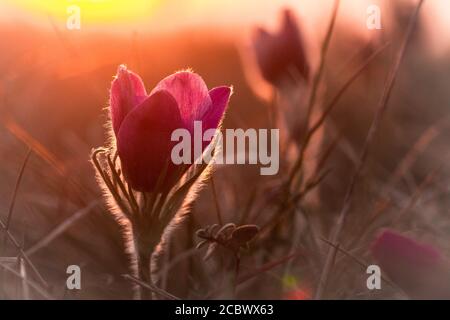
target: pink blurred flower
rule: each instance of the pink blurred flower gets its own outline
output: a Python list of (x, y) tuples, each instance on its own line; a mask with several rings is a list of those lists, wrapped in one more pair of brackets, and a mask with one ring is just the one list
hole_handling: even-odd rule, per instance
[(170, 158), (171, 151), (174, 144), (171, 140), (171, 135), (174, 130), (180, 128), (185, 128), (192, 132), (194, 121), (202, 121), (203, 130), (217, 128), (227, 107), (231, 93), (231, 88), (224, 86), (215, 88), (209, 91), (203, 79), (198, 75), (189, 71), (178, 72), (165, 78), (148, 94), (140, 77), (124, 66), (120, 66), (116, 76), (112, 83), (110, 97), (110, 108), (113, 130), (116, 137), (118, 153), (121, 161), (123, 173), (128, 182), (135, 190), (149, 192), (153, 191), (160, 175), (167, 165), (167, 171), (163, 184), (163, 188), (169, 187), (180, 174), (180, 170), (172, 162)]
[(283, 11), (282, 25), (279, 31), (275, 34), (271, 34), (262, 28), (258, 28), (255, 33), (253, 40), (253, 44), (258, 65), (264, 79), (270, 83), (277, 86), (286, 79), (293, 79), (293, 75), (297, 73), (306, 80), (309, 78), (309, 67), (301, 34), (292, 12), (287, 9)]
[(371, 249), (373, 255), (378, 262), (382, 273), (385, 272), (389, 277), (393, 281), (401, 288), (412, 298), (420, 299), (441, 298), (450, 299), (450, 268), (443, 256), (432, 246), (420, 243), (410, 238), (390, 230), (386, 230), (377, 238)]

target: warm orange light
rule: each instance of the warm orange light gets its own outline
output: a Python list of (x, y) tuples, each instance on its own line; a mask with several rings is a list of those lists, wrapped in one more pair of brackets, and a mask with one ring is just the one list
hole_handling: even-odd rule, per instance
[(71, 12), (69, 8), (76, 5), (80, 10), (80, 15), (83, 23), (102, 23), (119, 22), (134, 21), (141, 18), (146, 18), (153, 12), (155, 8), (161, 1), (159, 0), (6, 0), (7, 2), (20, 7), (34, 14), (45, 15), (49, 15), (62, 20), (67, 19)]

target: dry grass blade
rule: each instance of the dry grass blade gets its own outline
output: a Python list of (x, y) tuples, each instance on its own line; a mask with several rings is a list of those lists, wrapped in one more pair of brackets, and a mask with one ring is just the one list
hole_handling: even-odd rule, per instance
[[(236, 287), (260, 275), (269, 271), (278, 266), (282, 265), (286, 263), (292, 259), (297, 257), (303, 254), (303, 252), (296, 252), (289, 254), (278, 259), (274, 261), (269, 262), (256, 269), (241, 276), (239, 276), (236, 282)], [(205, 296), (204, 299), (209, 299), (222, 290), (224, 286), (222, 285), (216, 288)]]
[[(364, 166), (371, 145), (377, 132), (388, 103), (405, 51), (410, 38), (413, 32), (417, 18), (424, 0), (419, 0), (419, 1), (411, 18), (400, 49), (397, 55), (390, 73), (384, 88), (383, 94), (378, 105), (375, 116), (373, 120), (361, 152), (355, 172), (348, 187), (344, 200), (344, 204), (338, 218), (337, 224), (332, 232), (331, 241), (333, 243), (337, 243), (339, 239), (346, 217), (351, 207), (351, 201), (355, 187)], [(319, 299), (322, 295), (327, 282), (328, 276), (331, 270), (336, 249), (332, 246), (328, 251), (328, 252), (324, 267), (320, 279), (315, 298)]]
[(249, 220), (250, 214), (254, 206), (255, 199), (257, 195), (257, 189), (258, 188), (254, 187), (251, 192), (249, 197), (243, 209), (242, 214), (240, 214), (240, 218), (239, 225), (246, 224), (248, 220), (249, 221), (256, 221), (256, 219), (253, 219)]
[(445, 117), (435, 124), (431, 126), (421, 134), (414, 144), (396, 167), (390, 178), (381, 191), (376, 202), (376, 205), (368, 216), (369, 220), (364, 229), (363, 227), (357, 236), (356, 236), (354, 241), (355, 243), (359, 241), (363, 238), (367, 231), (382, 214), (392, 205), (392, 201), (390, 191), (405, 175), (412, 167), (419, 156), (424, 153), (427, 147), (431, 144), (433, 140), (437, 138), (441, 132), (441, 129), (447, 125), (450, 119), (449, 117)]
[[(364, 271), (367, 270), (367, 269), (369, 265), (351, 253), (340, 246), (334, 244), (328, 240), (324, 238), (319, 238), (324, 242), (330, 246), (335, 248), (337, 252), (338, 251), (344, 254), (350, 258), (355, 262), (362, 267)], [(404, 294), (403, 292), (398, 286), (382, 275), (381, 274), (381, 279), (391, 286), (392, 287), (398, 290)]]
[(28, 276), (26, 268), (26, 263), (25, 265), (24, 261), (22, 257), (20, 260), (19, 266), (20, 274), (22, 278), (22, 293), (23, 297), (25, 300), (29, 300), (30, 299), (30, 295), (28, 283)]
[(20, 254), (30, 267), (36, 275), (39, 281), (40, 282), (46, 287), (48, 286), (47, 282), (44, 279), (36, 267), (29, 258), (28, 256), (21, 246), (18, 242), (6, 227), (5, 223), (1, 220), (0, 221), (0, 226), (10, 241), (19, 252)]
[(0, 267), (26, 282), (26, 283), (44, 298), (48, 300), (52, 300), (53, 298), (47, 293), (45, 289), (44, 289), (39, 285), (32, 281), (27, 278), (25, 278), (18, 272), (7, 265), (1, 262), (0, 263)]
[(0, 257), (0, 263), (7, 264), (17, 264), (18, 262), (18, 258), (16, 257)]
[(154, 285), (147, 283), (146, 283), (131, 275), (127, 274), (123, 275), (125, 279), (127, 279), (142, 287), (143, 288), (147, 289), (152, 292), (164, 298), (171, 300), (181, 300), (181, 299), (173, 295), (162, 289), (157, 287)]
[[(306, 148), (307, 145), (314, 134), (321, 126), (334, 107), (342, 96), (350, 86), (372, 61), (382, 52), (387, 48), (389, 44), (385, 44), (377, 50), (369, 57), (366, 60), (355, 72), (347, 81), (331, 101), (330, 103), (316, 123), (312, 127), (308, 132), (306, 136), (299, 156), (290, 173), (287, 185), (289, 189), (298, 170), (301, 168), (305, 154)], [(281, 206), (277, 212), (276, 216), (277, 221), (281, 221), (281, 218), (279, 218), (287, 208), (286, 202), (283, 202)], [(263, 226), (264, 233), (269, 233), (268, 227), (274, 227), (276, 224), (271, 223)], [(299, 198), (297, 195), (297, 199)]]
[[(9, 230), (10, 225), (16, 201), (17, 194), (19, 189), (26, 166), (33, 150), (29, 149), (23, 161), (18, 175), (16, 181), (14, 189), (11, 197), (7, 218), (5, 223), (6, 225), (6, 230)], [(7, 239), (5, 234), (3, 240), (3, 244), (2, 248), (5, 248), (6, 243)]]
[(386, 43), (368, 57), (364, 62), (352, 75), (344, 84), (342, 87), (332, 99), (319, 118), (311, 127), (306, 135), (303, 143), (303, 147), (298, 158), (291, 171), (290, 176), (288, 181), (288, 185), (291, 184), (296, 174), (300, 169), (303, 163), (304, 156), (305, 156), (306, 147), (314, 135), (321, 127), (340, 99), (350, 86), (361, 74), (374, 59), (389, 46), (389, 43)]
[[(314, 77), (310, 94), (307, 106), (307, 113), (305, 119), (305, 127), (307, 127), (311, 117), (312, 112), (314, 107), (318, 89), (324, 72), (325, 63), (329, 45), (333, 32), (339, 6), (341, 0), (335, 0), (331, 18), (328, 26), (325, 38), (322, 44), (320, 58), (319, 67)], [(307, 133), (301, 147), (301, 151), (296, 163), (292, 169), (287, 183), (288, 191), (293, 181), (298, 170), (301, 166), (303, 161), (305, 149), (310, 138), (307, 137), (311, 134)]]
[(93, 200), (88, 206), (83, 208), (79, 210), (73, 214), (67, 219), (51, 231), (44, 237), (36, 243), (26, 250), (26, 255), (30, 256), (39, 250), (45, 247), (55, 239), (62, 234), (75, 223), (90, 212), (94, 208), (100, 203), (100, 200)]
[(402, 160), (397, 166), (391, 178), (387, 184), (388, 189), (396, 184), (412, 167), (414, 163), (417, 159), (426, 149), (432, 142), (434, 140), (439, 136), (441, 128), (448, 123), (449, 118), (444, 118), (442, 122), (430, 127), (426, 130), (421, 135), (417, 140), (406, 155)]
[(257, 269), (242, 276), (238, 278), (237, 284), (239, 285), (270, 270), (287, 262), (292, 259), (297, 257), (303, 254), (302, 252), (294, 252), (274, 261), (269, 262), (265, 264)]
[(216, 191), (213, 175), (212, 174), (210, 178), (211, 184), (212, 193), (216, 210), (218, 220), (218, 224), (223, 225), (223, 221), (221, 212)]
[[(422, 133), (408, 152), (399, 163), (396, 167), (393, 173), (388, 181), (381, 191), (379, 198), (377, 202), (381, 204), (388, 202), (390, 202), (390, 197), (389, 192), (405, 175), (413, 166), (415, 162), (419, 157), (436, 138), (440, 135), (443, 128), (449, 124), (450, 117), (445, 117), (438, 122), (431, 126)], [(369, 216), (373, 217), (381, 213), (376, 210)]]
[(179, 263), (194, 256), (201, 254), (201, 251), (196, 248), (192, 248), (177, 255), (167, 263), (158, 270), (157, 269), (157, 273), (156, 273), (158, 277), (164, 277), (164, 275), (168, 274), (171, 269)]
[(331, 171), (331, 169), (327, 169), (322, 172), (322, 173), (318, 174), (318, 177), (312, 177), (306, 184), (303, 190), (302, 190), (296, 194), (292, 197), (292, 202), (294, 206), (305, 196), (312, 190), (320, 184), (328, 175)]
[(332, 13), (331, 19), (328, 26), (325, 38), (322, 44), (320, 55), (319, 67), (316, 73), (312, 84), (311, 95), (308, 102), (307, 109), (306, 121), (310, 121), (309, 120), (316, 101), (317, 93), (324, 71), (327, 53), (334, 28), (340, 3), (340, 0), (335, 0), (333, 8)]
[[(311, 128), (310, 133), (311, 131), (311, 136), (321, 127), (325, 120), (332, 111), (337, 103), (350, 86), (366, 68), (372, 61), (390, 45), (390, 43), (386, 43), (372, 53), (366, 60), (352, 75), (344, 84), (340, 90), (336, 94), (325, 109), (321, 116), (317, 121)], [(312, 137), (309, 137), (308, 142), (309, 140)]]
[(59, 175), (67, 179), (67, 184), (74, 191), (73, 194), (80, 203), (84, 205), (87, 203), (83, 189), (80, 183), (72, 178), (67, 176), (67, 170), (65, 164), (53, 153), (46, 147), (36, 139), (32, 135), (9, 116), (0, 117), (0, 121), (8, 131), (20, 141), (26, 145), (38, 156), (52, 167), (57, 173)]
[(426, 176), (418, 187), (415, 191), (408, 203), (401, 211), (398, 215), (393, 221), (392, 223), (395, 224), (407, 213), (412, 209), (413, 209), (419, 200), (421, 196), (426, 189), (436, 178), (441, 171), (442, 167), (442, 165), (440, 165), (440, 166), (432, 171)]
[(31, 149), (40, 157), (49, 164), (56, 169), (59, 174), (64, 176), (66, 171), (64, 164), (50, 151), (42, 144), (33, 137), (23, 128), (12, 119), (8, 117), (8, 118), (3, 119), (3, 123), (6, 129), (18, 139), (28, 146)]
[(29, 159), (32, 152), (32, 151), (33, 150), (29, 149), (23, 161), (16, 181), (13, 193), (11, 199), (9, 207), (7, 219), (5, 225), (6, 223), (6, 228), (9, 229), (10, 224), (12, 217), (13, 212), (18, 191), (20, 185), (22, 180), (23, 174)]

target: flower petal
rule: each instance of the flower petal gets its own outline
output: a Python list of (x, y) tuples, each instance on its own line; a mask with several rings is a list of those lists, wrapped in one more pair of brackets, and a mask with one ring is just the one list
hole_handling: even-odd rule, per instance
[(277, 55), (276, 44), (276, 40), (274, 36), (265, 30), (261, 28), (257, 28), (253, 36), (253, 44), (256, 55), (256, 61), (261, 71), (263, 78), (272, 83), (276, 81), (277, 76), (276, 61), (280, 61)]
[(135, 190), (151, 192), (154, 188), (159, 176), (164, 169), (168, 164), (165, 182), (171, 180), (175, 167), (170, 158), (173, 143), (171, 140), (171, 134), (175, 129), (183, 127), (183, 124), (176, 101), (171, 94), (164, 90), (161, 90), (151, 95), (138, 106), (131, 111), (124, 119), (117, 138), (117, 146), (119, 155), (122, 165), (123, 172), (127, 180)]
[(378, 262), (383, 272), (384, 272), (411, 297), (416, 299), (443, 298), (448, 299), (450, 296), (450, 272), (443, 256), (432, 246), (420, 243), (412, 239), (398, 233), (388, 230), (386, 230), (377, 238), (371, 249), (373, 255)]
[(207, 130), (211, 128), (217, 128), (224, 114), (229, 102), (230, 97), (232, 93), (232, 88), (227, 86), (222, 86), (220, 87), (216, 87), (209, 91), (209, 95), (212, 102), (210, 106), (203, 115), (201, 119), (202, 121), (203, 130)]
[(200, 76), (190, 71), (182, 71), (171, 75), (162, 80), (152, 91), (153, 93), (159, 90), (167, 90), (176, 100), (180, 111), (181, 117), (189, 130), (193, 130), (193, 122), (196, 120), (200, 120), (202, 116), (211, 104), (211, 99), (209, 95), (207, 86)]
[(122, 64), (118, 69), (117, 74), (111, 85), (110, 100), (110, 109), (113, 129), (117, 137), (118, 133), (123, 120), (131, 110), (145, 99), (147, 95), (142, 79), (136, 74), (129, 70)]
[(256, 55), (256, 60), (261, 71), (263, 78), (274, 85), (279, 85), (285, 79), (295, 79), (291, 71), (296, 71), (306, 80), (308, 80), (309, 74), (309, 67), (300, 30), (292, 13), (290, 10), (284, 10), (283, 15), (281, 28), (277, 33), (273, 34), (269, 33), (263, 29), (259, 28), (256, 31), (253, 38), (253, 44)]
[(304, 46), (304, 41), (298, 25), (296, 20), (293, 14), (290, 10), (284, 10), (283, 15), (283, 26), (279, 36), (280, 42), (283, 49), (287, 54), (286, 58), (300, 73), (306, 80), (309, 78), (309, 65)]

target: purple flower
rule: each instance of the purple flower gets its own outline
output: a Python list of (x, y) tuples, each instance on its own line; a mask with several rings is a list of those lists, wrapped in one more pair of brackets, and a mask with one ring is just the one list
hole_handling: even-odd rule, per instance
[(275, 34), (271, 34), (262, 28), (258, 28), (255, 33), (253, 40), (253, 45), (255, 50), (257, 63), (265, 80), (274, 85), (279, 85), (281, 81), (293, 78), (293, 74), (297, 73), (306, 80), (309, 78), (309, 67), (304, 48), (302, 37), (299, 29), (292, 12), (286, 8), (283, 13), (283, 19), (281, 29)]
[(386, 273), (390, 278), (412, 298), (422, 299), (437, 298), (450, 298), (450, 268), (441, 254), (433, 247), (429, 245), (422, 244), (410, 238), (390, 230), (386, 230), (377, 238), (371, 249), (373, 255), (378, 262), (382, 273)]
[(162, 186), (166, 188), (171, 186), (180, 175), (180, 171), (170, 158), (172, 148), (175, 144), (171, 140), (172, 133), (175, 129), (184, 128), (192, 133), (194, 121), (202, 121), (203, 130), (217, 128), (227, 107), (231, 93), (231, 88), (224, 86), (215, 88), (209, 91), (203, 79), (198, 75), (189, 71), (177, 72), (165, 78), (148, 94), (140, 77), (124, 66), (120, 66), (111, 87), (110, 102), (110, 109), (113, 129), (117, 143), (117, 148), (125, 178), (134, 190), (149, 192), (153, 191), (162, 172), (167, 169)]

